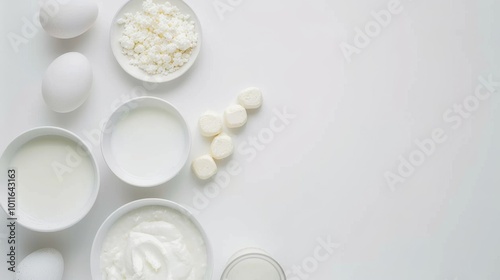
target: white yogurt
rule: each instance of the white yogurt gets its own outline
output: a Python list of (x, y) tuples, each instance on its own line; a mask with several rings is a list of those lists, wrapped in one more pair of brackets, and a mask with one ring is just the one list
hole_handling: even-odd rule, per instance
[(184, 132), (182, 124), (178, 121), (178, 117), (173, 116), (167, 111), (159, 108), (144, 107), (133, 110), (125, 117), (116, 124), (112, 133), (111, 138), (112, 153), (118, 165), (125, 171), (134, 176), (145, 178), (155, 177), (178, 167), (183, 158), (185, 144), (188, 140)]
[(186, 217), (175, 210), (161, 206), (146, 206), (133, 211), (120, 218), (109, 230), (103, 243), (100, 258), (100, 265), (103, 280), (137, 279), (152, 280), (204, 280), (207, 267), (207, 250), (201, 234), (194, 224)]
[(23, 215), (44, 222), (57, 224), (70, 219), (79, 214), (88, 202), (91, 196), (95, 179), (94, 169), (91, 159), (81, 151), (80, 147), (73, 141), (61, 136), (42, 136), (29, 141), (19, 149), (10, 162), (11, 167), (16, 168), (18, 195), (18, 210)]

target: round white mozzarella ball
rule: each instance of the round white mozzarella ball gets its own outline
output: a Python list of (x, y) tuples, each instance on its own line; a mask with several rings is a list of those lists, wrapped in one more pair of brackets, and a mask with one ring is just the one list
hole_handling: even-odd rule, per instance
[(200, 179), (205, 180), (210, 178), (217, 173), (217, 166), (213, 158), (209, 155), (204, 155), (200, 157), (199, 157), (194, 160), (192, 164), (192, 168), (196, 176)]
[(225, 122), (227, 127), (232, 128), (237, 128), (243, 126), (247, 121), (247, 114), (246, 110), (243, 106), (239, 105), (230, 105), (224, 112), (224, 116)]
[(219, 159), (217, 160), (223, 159), (228, 157), (233, 153), (234, 147), (232, 139), (228, 134), (222, 133), (214, 138), (211, 144), (211, 154), (214, 159)]
[(238, 97), (238, 101), (240, 105), (241, 105), (246, 109), (255, 109), (260, 108), (263, 102), (262, 92), (259, 88), (253, 87), (246, 89), (242, 91)]
[(200, 116), (198, 124), (202, 135), (206, 137), (211, 137), (217, 135), (222, 132), (222, 121), (220, 116), (216, 113), (211, 111), (207, 111), (207, 112)]

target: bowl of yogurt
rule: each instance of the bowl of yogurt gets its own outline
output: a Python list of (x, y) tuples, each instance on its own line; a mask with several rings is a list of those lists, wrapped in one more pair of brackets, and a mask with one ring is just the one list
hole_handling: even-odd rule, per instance
[(77, 135), (65, 129), (54, 127), (37, 127), (22, 133), (9, 144), (0, 158), (1, 179), (6, 188), (0, 192), (0, 199), (2, 207), (12, 221), (16, 220), (20, 224), (26, 228), (40, 232), (53, 232), (65, 229), (75, 224), (85, 217), (92, 207), (98, 194), (100, 182), (99, 169), (95, 159), (90, 150)]
[(179, 204), (163, 199), (150, 198), (133, 201), (121, 207), (112, 213), (103, 223), (96, 234), (91, 251), (91, 274), (93, 280), (143, 279), (156, 280), (174, 279), (179, 280), (208, 280), (212, 278), (213, 260), (211, 247), (207, 236), (200, 224), (190, 212)]

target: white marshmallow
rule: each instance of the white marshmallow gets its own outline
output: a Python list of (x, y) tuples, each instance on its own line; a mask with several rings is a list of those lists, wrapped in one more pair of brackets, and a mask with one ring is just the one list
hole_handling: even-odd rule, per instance
[(202, 135), (206, 137), (211, 137), (217, 135), (222, 132), (222, 121), (220, 116), (216, 113), (211, 111), (207, 111), (200, 117), (199, 122), (199, 127)]
[(226, 158), (232, 154), (234, 149), (232, 138), (228, 135), (224, 133), (222, 133), (214, 138), (211, 144), (211, 154), (214, 159), (218, 159), (218, 160)]
[(213, 158), (209, 155), (203, 155), (203, 156), (196, 158), (192, 163), (192, 168), (194, 172), (199, 179), (205, 180), (210, 178), (217, 173), (217, 166)]
[(226, 126), (230, 128), (237, 128), (243, 126), (247, 121), (247, 113), (245, 109), (245, 108), (240, 105), (231, 105), (224, 111), (224, 115)]
[(238, 101), (240, 105), (241, 105), (246, 109), (255, 109), (259, 108), (262, 104), (263, 100), (262, 96), (262, 92), (259, 88), (253, 87), (246, 89), (242, 91), (238, 97)]

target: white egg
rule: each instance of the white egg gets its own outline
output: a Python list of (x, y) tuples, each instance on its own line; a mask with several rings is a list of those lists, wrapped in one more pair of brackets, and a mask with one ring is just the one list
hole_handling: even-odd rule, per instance
[(55, 249), (49, 248), (45, 248), (36, 251), (30, 254), (21, 261), (17, 268), (16, 272), (18, 280), (62, 280), (63, 275), (64, 271), (64, 261), (62, 256), (60, 252)]
[(89, 60), (82, 54), (75, 52), (71, 52), (62, 55), (54, 60), (47, 69), (44, 76), (42, 84), (42, 92), (45, 102), (49, 108), (56, 112), (65, 113), (75, 110), (85, 102), (89, 95), (93, 80), (93, 75), (91, 66)]
[(96, 0), (46, 0), (41, 4), (40, 15), (39, 17), (41, 25), (48, 34), (56, 38), (65, 39), (73, 38), (83, 34), (93, 26), (97, 18), (99, 10)]

